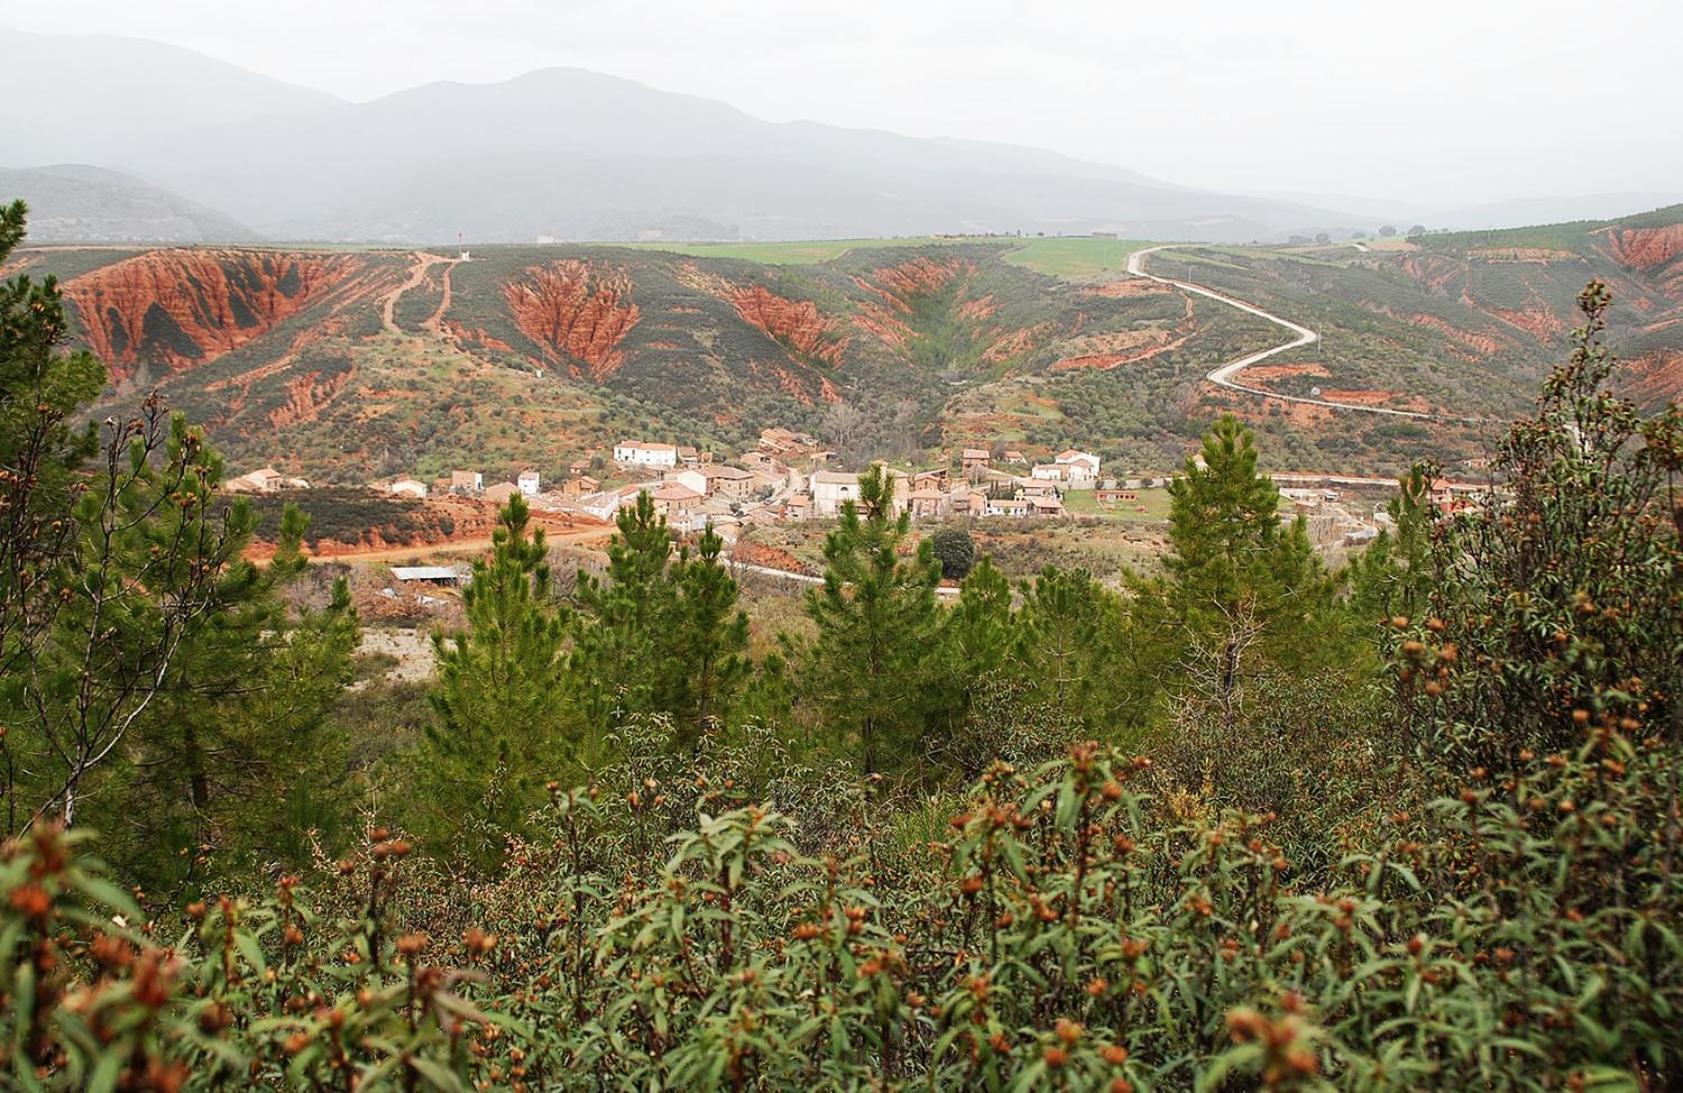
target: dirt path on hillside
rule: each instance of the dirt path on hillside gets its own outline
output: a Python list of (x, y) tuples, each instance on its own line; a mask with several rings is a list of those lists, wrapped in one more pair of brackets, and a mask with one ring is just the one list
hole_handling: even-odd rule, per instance
[[(423, 251), (412, 253), (412, 264), (409, 277), (382, 300), (382, 312), (384, 327), (388, 333), (402, 334), (395, 321), (395, 311), (398, 301), (405, 292), (420, 285), (426, 278), (431, 267), (440, 263), (453, 263), (457, 260)], [(447, 304), (449, 297), (448, 274), (446, 273), (444, 298)], [(433, 320), (442, 315), (443, 309), (442, 305)]]
[(445, 316), (452, 302), (452, 289), (451, 274), (458, 260), (449, 260), (441, 275), (442, 291), (440, 303), (435, 311), (423, 324), (424, 329), (437, 336), (443, 336), (445, 332), (442, 325)]

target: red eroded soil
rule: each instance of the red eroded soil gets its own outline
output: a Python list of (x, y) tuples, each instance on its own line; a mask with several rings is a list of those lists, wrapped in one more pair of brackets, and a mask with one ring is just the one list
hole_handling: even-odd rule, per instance
[(749, 565), (755, 565), (795, 573), (804, 574), (808, 572), (808, 567), (788, 551), (743, 537), (733, 547), (733, 560)]
[(983, 353), (983, 359), (991, 363), (1007, 360), (1025, 353), (1033, 349), (1049, 334), (1056, 328), (1050, 322), (1006, 332), (996, 339)]
[(858, 279), (863, 287), (868, 287), (903, 311), (910, 311), (909, 298), (939, 293), (959, 272), (973, 272), (974, 264), (954, 259), (939, 261), (923, 255), (894, 266), (879, 268), (873, 271), (872, 278), (874, 282)]
[(550, 356), (565, 364), (576, 378), (588, 377), (599, 382), (611, 376), (623, 365), (622, 341), (639, 320), (639, 309), (632, 299), (633, 285), (627, 272), (566, 258), (546, 266), (531, 266), (524, 279), (504, 285), (504, 295), (519, 328)]
[(1658, 405), (1683, 397), (1683, 349), (1658, 349), (1637, 356), (1620, 366), (1621, 386), (1626, 387), (1631, 397), (1644, 404)]
[(229, 249), (170, 249), (143, 253), (72, 279), (64, 288), (81, 321), (83, 339), (119, 381), (131, 377), (142, 363), (174, 370), (210, 361), (255, 339), (293, 315), (317, 303), (365, 265), (358, 256)]
[(321, 413), (348, 384), (352, 374), (349, 369), (324, 377), (319, 369), (290, 379), (285, 385), (287, 402), (269, 413), (269, 420), (277, 427), (285, 427), (316, 420)]
[(1088, 295), (1116, 298), (1172, 294), (1176, 290), (1170, 286), (1143, 278), (1130, 277), (1087, 287), (1083, 291)]
[[(901, 317), (913, 314), (915, 300), (943, 292), (956, 277), (973, 274), (974, 263), (953, 258), (938, 260), (923, 255), (895, 265), (876, 269), (868, 276), (855, 276), (854, 283), (872, 297), (860, 304), (854, 323), (857, 328), (881, 341), (890, 348), (901, 349), (916, 335)], [(961, 314), (975, 322), (976, 316), (964, 311), (984, 302), (990, 310), (993, 306), (990, 296), (978, 301), (964, 300), (962, 286), (955, 302)]]
[(1051, 365), (1049, 371), (1056, 372), (1084, 369), (1108, 370), (1124, 364), (1147, 360), (1183, 344), (1189, 335), (1160, 329), (1147, 329), (1091, 335), (1072, 346), (1075, 352)]
[(1407, 275), (1425, 287), (1428, 292), (1441, 294), (1446, 291), (1445, 287), (1449, 282), (1466, 274), (1465, 266), (1459, 260), (1443, 255), (1418, 252), (1404, 256), (1400, 266)]
[(1317, 363), (1284, 363), (1272, 365), (1257, 365), (1244, 369), (1243, 378), (1247, 383), (1258, 384), (1265, 384), (1290, 377), (1305, 376), (1324, 378), (1330, 375), (1325, 366)]
[[(1501, 344), (1495, 337), (1487, 333), (1463, 329), (1438, 316), (1427, 313), (1403, 314), (1388, 306), (1363, 300), (1362, 306), (1369, 311), (1413, 325), (1425, 327), (1446, 337), (1460, 356), (1470, 361), (1487, 357), (1497, 351)], [(1480, 305), (1469, 298), (1463, 298), (1462, 302), (1471, 308), (1480, 309)]]
[(1567, 332), (1570, 328), (1566, 320), (1545, 305), (1540, 302), (1529, 308), (1523, 309), (1502, 309), (1488, 306), (1485, 310), (1502, 320), (1531, 334), (1541, 340), (1550, 340)]
[(1657, 228), (1611, 230), (1607, 234), (1611, 255), (1622, 265), (1642, 269), (1648, 269), (1669, 262), (1683, 252), (1683, 223)]
[(804, 300), (797, 301), (784, 298), (759, 285), (732, 290), (730, 301), (740, 317), (792, 352), (804, 358), (832, 366), (839, 362), (848, 341), (839, 321), (821, 314), (813, 302)]
[(1340, 389), (1323, 389), (1320, 397), (1329, 402), (1358, 406), (1380, 406), (1389, 404), (1397, 396), (1399, 392), (1380, 390)]

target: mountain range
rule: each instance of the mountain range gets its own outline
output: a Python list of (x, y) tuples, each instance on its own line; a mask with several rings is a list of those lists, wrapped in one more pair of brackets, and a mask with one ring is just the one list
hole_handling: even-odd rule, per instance
[[(177, 240), (190, 236), (154, 230), (131, 207), (136, 185), (154, 186), (160, 206), (203, 206), (201, 238), (236, 240), (249, 231), (271, 239), (404, 243), (659, 239), (783, 239), (910, 235), (1114, 232), (1125, 237), (1242, 241), (1369, 225), (1365, 219), (1296, 200), (1213, 193), (1150, 179), (1126, 169), (1030, 148), (970, 141), (918, 138), (804, 122), (769, 124), (725, 104), (574, 68), (544, 69), (496, 84), (431, 83), (360, 104), (265, 77), (172, 45), (125, 37), (40, 35), (0, 29), (0, 93), (10, 101), (48, 101), (52, 106), (11, 120), (0, 165), (53, 170), (9, 182), (38, 203), (76, 179), (85, 239)], [(99, 179), (70, 165), (98, 165), (136, 178), (110, 178), (110, 222), (93, 215)]]

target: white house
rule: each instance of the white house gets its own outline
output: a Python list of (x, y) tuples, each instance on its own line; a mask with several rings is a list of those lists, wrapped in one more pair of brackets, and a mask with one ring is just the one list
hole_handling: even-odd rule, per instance
[(527, 497), (535, 497), (540, 491), (540, 474), (534, 469), (525, 469), (520, 472), (516, 479), (516, 483), (520, 492)]
[(1065, 482), (1068, 477), (1068, 468), (1060, 464), (1037, 464), (1032, 467), (1031, 478), (1035, 480), (1054, 482)]
[(702, 471), (686, 467), (682, 470), (666, 472), (663, 476), (664, 483), (681, 485), (699, 497), (704, 497), (708, 492), (708, 478)]
[(812, 511), (816, 516), (835, 516), (847, 500), (859, 501), (859, 475), (851, 473), (823, 471), (814, 471), (810, 477), (809, 487), (812, 500)]
[(615, 444), (613, 452), (613, 462), (628, 465), (672, 468), (678, 464), (678, 448), (674, 445), (642, 442), (637, 440), (623, 440)]
[(1072, 449), (1059, 453), (1055, 458), (1055, 465), (1066, 468), (1065, 477), (1071, 489), (1092, 489), (1096, 484), (1101, 464), (1100, 457), (1095, 454)]
[(700, 530), (705, 524), (706, 516), (699, 512), (697, 507), (702, 500), (702, 494), (674, 481), (667, 481), (650, 494), (656, 512), (665, 518), (669, 526), (680, 531)]
[(399, 478), (388, 485), (387, 492), (392, 495), (419, 499), (423, 499), (427, 496), (428, 490), (426, 484), (413, 478)]

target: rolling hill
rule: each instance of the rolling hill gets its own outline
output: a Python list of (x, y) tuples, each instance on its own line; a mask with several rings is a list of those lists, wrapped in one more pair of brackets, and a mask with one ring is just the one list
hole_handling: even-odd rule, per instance
[[(1675, 397), (1683, 371), (1683, 206), (1624, 220), (1393, 242), (1393, 249), (1180, 247), (1149, 256), (1152, 271), (1214, 287), (1315, 327), (1324, 341), (1245, 371), (1246, 382), (1285, 394), (1430, 414), (1405, 420), (1257, 397), (1205, 383), (1209, 369), (1281, 341), (1278, 327), (1218, 302), (1120, 272), (1133, 244), (1109, 239), (900, 241), (896, 244), (649, 247), (488, 247), (463, 262), (454, 251), (256, 247), (32, 249), (20, 255), (29, 271), (63, 276), (82, 340), (109, 364), (112, 408), (153, 387), (211, 429), (236, 466), (276, 463), (315, 479), (350, 483), (392, 473), (433, 474), (459, 463), (496, 472), (530, 464), (552, 476), (574, 458), (635, 434), (732, 450), (775, 423), (843, 438), (855, 452), (911, 457), (931, 449), (1004, 442), (1040, 453), (1079, 444), (1140, 472), (1175, 468), (1216, 413), (1233, 410), (1253, 422), (1277, 468), (1396, 472), (1414, 458), (1473, 459), (1531, 397), (1541, 372), (1561, 355), (1576, 293), (1592, 275), (1609, 281), (1618, 299), (1612, 340), (1632, 359), (1623, 375), (1645, 401)], [(846, 438), (832, 435), (837, 405), (859, 410)]]
[(84, 165), (57, 165), (48, 167), (19, 169), (0, 168), (0, 196), (25, 198), (30, 207), (30, 237), (38, 243), (139, 242), (153, 243), (254, 242), (260, 237), (248, 227), (219, 212), (123, 173)]

